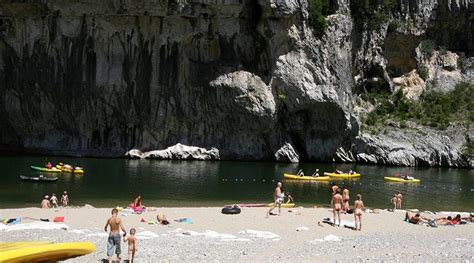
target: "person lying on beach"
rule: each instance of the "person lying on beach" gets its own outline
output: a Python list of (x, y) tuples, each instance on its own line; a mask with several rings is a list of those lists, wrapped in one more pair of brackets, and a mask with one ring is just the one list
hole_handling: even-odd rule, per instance
[(128, 241), (128, 258), (130, 263), (133, 263), (134, 261), (134, 257), (136, 250), (136, 246), (137, 240), (135, 236), (136, 231), (135, 228), (131, 228), (130, 231), (130, 236), (124, 237), (123, 240), (124, 242)]
[(460, 219), (467, 221), (468, 222), (474, 223), (474, 214), (470, 214), (468, 217), (464, 217)]
[(49, 196), (47, 195), (45, 196), (44, 197), (41, 203), (41, 208), (47, 209), (50, 208)]
[(456, 217), (451, 220), (451, 224), (454, 225), (459, 224), (461, 221), (461, 215), (459, 214), (457, 214)]
[(439, 225), (451, 225), (451, 223), (452, 217), (450, 216), (446, 217), (444, 217), (435, 219), (435, 220), (438, 226)]
[(340, 192), (340, 188), (339, 190), (338, 188), (336, 193), (333, 197), (331, 201), (331, 204), (333, 208), (333, 226), (336, 225), (336, 214), (339, 222), (337, 225), (340, 226), (341, 219), (340, 218), (340, 212), (342, 208), (343, 204), (343, 200), (341, 195)]
[(109, 225), (110, 227), (110, 232), (108, 237), (107, 246), (107, 255), (109, 259), (109, 262), (112, 262), (112, 257), (114, 253), (114, 249), (117, 256), (117, 261), (121, 261), (120, 255), (121, 253), (121, 249), (120, 245), (121, 239), (120, 234), (120, 230), (121, 228), (124, 233), (124, 238), (126, 235), (126, 230), (123, 225), (122, 221), (118, 216), (118, 211), (115, 207), (111, 212), (112, 216), (108, 219), (104, 228), (104, 232), (105, 230), (107, 232)]
[(58, 206), (58, 200), (55, 194), (56, 193), (52, 193), (52, 197), (51, 195), (50, 201), (51, 207), (57, 208)]
[(159, 215), (158, 213), (157, 218), (158, 223), (165, 225), (168, 225), (169, 223), (169, 222), (164, 214), (163, 215)]
[(431, 220), (429, 218), (421, 217), (422, 216), (418, 213), (417, 213), (414, 215), (411, 213), (407, 211), (405, 217), (405, 221), (409, 221), (407, 222), (414, 224), (427, 223)]

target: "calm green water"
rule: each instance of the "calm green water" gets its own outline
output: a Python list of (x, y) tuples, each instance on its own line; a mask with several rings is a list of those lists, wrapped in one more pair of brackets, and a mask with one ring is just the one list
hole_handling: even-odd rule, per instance
[[(130, 203), (137, 194), (142, 194), (146, 206), (220, 206), (227, 204), (246, 202), (256, 203), (271, 202), (275, 183), (281, 180), (285, 172), (296, 172), (300, 167), (307, 173), (311, 173), (316, 167), (322, 172), (335, 170), (336, 164), (317, 164), (311, 163), (295, 165), (259, 162), (212, 162), (190, 161), (166, 161), (82, 158), (78, 159), (62, 158), (48, 158), (53, 163), (61, 161), (85, 167), (86, 173), (82, 175), (60, 174), (57, 183), (38, 183), (20, 181), (19, 175), (32, 176), (38, 174), (30, 170), (29, 165), (42, 165), (46, 162), (46, 157), (0, 157), (0, 166), (3, 167), (0, 184), (0, 207), (19, 207), (38, 206), (44, 194), (59, 193), (67, 189), (73, 205), (91, 204), (99, 207), (124, 206)], [(451, 210), (474, 211), (474, 169), (422, 168), (406, 168), (349, 164), (339, 164), (337, 169), (346, 170), (353, 169), (362, 173), (362, 177), (355, 181), (337, 181), (339, 185), (348, 184), (352, 197), (357, 193), (361, 193), (366, 206), (381, 208), (389, 207), (389, 200), (395, 191), (401, 191), (404, 195), (404, 207), (425, 210)], [(330, 183), (282, 181), (284, 190), (292, 193), (297, 203), (304, 206), (326, 205), (330, 203)], [(407, 173), (423, 181), (419, 184), (384, 183), (383, 177), (398, 172)]]

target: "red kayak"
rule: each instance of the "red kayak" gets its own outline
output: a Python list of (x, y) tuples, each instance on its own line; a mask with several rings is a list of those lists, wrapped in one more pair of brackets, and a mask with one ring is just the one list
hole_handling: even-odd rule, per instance
[[(236, 205), (240, 207), (264, 207), (267, 205), (265, 204), (234, 204)], [(231, 207), (235, 205), (233, 204), (234, 205), (226, 205), (223, 207)]]

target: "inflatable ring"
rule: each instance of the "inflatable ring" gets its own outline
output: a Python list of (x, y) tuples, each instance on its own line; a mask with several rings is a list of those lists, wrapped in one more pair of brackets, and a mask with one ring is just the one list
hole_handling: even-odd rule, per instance
[(224, 214), (240, 214), (241, 212), (241, 208), (237, 207), (223, 207), (221, 213)]

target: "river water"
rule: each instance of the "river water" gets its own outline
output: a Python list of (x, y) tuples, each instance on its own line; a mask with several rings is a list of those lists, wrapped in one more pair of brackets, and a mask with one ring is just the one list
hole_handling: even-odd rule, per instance
[[(228, 162), (133, 160), (118, 159), (21, 157), (0, 157), (0, 165), (2, 169), (0, 185), (0, 208), (38, 206), (43, 195), (54, 193), (59, 195), (66, 189), (73, 205), (89, 204), (99, 207), (126, 206), (140, 193), (143, 197), (143, 204), (150, 206), (219, 206), (236, 203), (266, 203), (271, 201), (274, 186), (277, 181), (283, 181), (283, 189), (292, 193), (297, 204), (307, 207), (330, 205), (330, 183), (284, 181), (282, 173), (294, 173), (301, 168), (308, 174), (319, 168), (321, 172), (352, 169), (362, 173), (362, 178), (354, 181), (334, 181), (340, 185), (347, 185), (351, 193), (351, 206), (356, 193), (362, 194), (365, 206), (379, 208), (390, 208), (390, 198), (397, 190), (404, 194), (404, 208), (417, 208), (421, 210), (448, 211), (474, 211), (474, 169), (438, 168), (408, 168), (351, 164), (322, 164), (318, 163), (292, 164), (284, 164), (268, 162)], [(58, 174), (59, 180), (54, 183), (40, 183), (21, 181), (19, 175), (33, 176), (38, 174), (30, 169), (30, 165), (43, 165), (47, 160), (56, 163), (60, 161), (83, 166), (86, 171), (84, 175)], [(395, 173), (408, 174), (423, 181), (417, 184), (384, 182), (383, 177)]]

